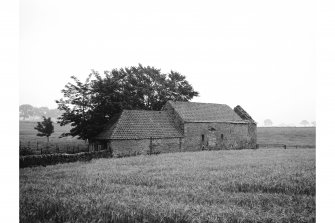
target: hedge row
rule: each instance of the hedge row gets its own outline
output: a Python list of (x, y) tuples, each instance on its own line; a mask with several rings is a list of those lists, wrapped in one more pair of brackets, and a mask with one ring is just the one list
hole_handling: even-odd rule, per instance
[[(20, 168), (30, 167), (37, 166), (41, 166), (52, 165), (60, 163), (64, 163), (80, 161), (89, 161), (94, 158), (110, 158), (112, 157), (117, 158), (121, 158), (134, 156), (141, 155), (139, 152), (132, 152), (122, 154), (118, 154), (114, 156), (110, 151), (106, 150), (105, 150), (100, 151), (88, 152), (83, 152), (74, 154), (58, 153), (51, 154), (33, 155), (20, 156), (20, 163), (19, 161)], [(157, 155), (160, 153), (158, 152), (154, 152), (150, 154), (148, 155)]]
[(65, 154), (67, 153), (61, 154), (50, 154), (36, 155), (20, 156), (19, 166), (22, 168), (36, 166), (41, 166), (52, 165), (60, 163), (64, 163), (80, 161), (89, 161), (94, 158), (106, 158), (113, 157), (112, 153), (106, 150), (102, 151), (96, 152), (84, 152), (73, 154)]

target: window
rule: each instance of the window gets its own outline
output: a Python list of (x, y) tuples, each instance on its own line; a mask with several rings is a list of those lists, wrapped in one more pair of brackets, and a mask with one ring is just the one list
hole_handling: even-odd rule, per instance
[(202, 137), (202, 141), (204, 141), (204, 134), (202, 134), (201, 137)]

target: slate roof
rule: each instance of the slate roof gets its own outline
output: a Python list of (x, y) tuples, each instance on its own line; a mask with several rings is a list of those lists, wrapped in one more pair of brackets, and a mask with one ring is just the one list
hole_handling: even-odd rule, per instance
[(190, 102), (180, 102), (168, 101), (168, 102), (185, 122), (222, 122), (243, 123), (247, 122), (234, 112), (234, 110), (227, 105), (223, 104), (206, 103)]
[(123, 110), (123, 111), (115, 122), (113, 119), (107, 126), (99, 135), (93, 138), (98, 139), (143, 139), (152, 137), (153, 138), (166, 138), (183, 137), (182, 133), (175, 127), (172, 119), (166, 111), (159, 111), (137, 110)]

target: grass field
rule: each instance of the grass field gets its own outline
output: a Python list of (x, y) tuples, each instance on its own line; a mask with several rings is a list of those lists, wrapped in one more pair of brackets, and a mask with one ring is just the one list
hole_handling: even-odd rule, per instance
[[(261, 144), (268, 144), (277, 143), (290, 145), (302, 147), (315, 147), (315, 143), (316, 129), (312, 127), (259, 127), (257, 129), (257, 142)], [(58, 124), (54, 124), (55, 128), (55, 132), (51, 135), (50, 140), (49, 147), (49, 152), (56, 152), (56, 146), (59, 147), (60, 152), (87, 151), (87, 145), (83, 140), (79, 140), (71, 137), (59, 138), (61, 134), (70, 130), (70, 126), (59, 126)], [(33, 149), (35, 154), (40, 154), (40, 148), (45, 149), (46, 145), (46, 137), (36, 137), (37, 131), (33, 128), (36, 126), (36, 122), (26, 121), (20, 121), (20, 132), (19, 136), (21, 144), (21, 146), (28, 146)], [(37, 142), (39, 146), (39, 149), (37, 149)]]
[(316, 147), (316, 127), (257, 127), (257, 143), (262, 144), (272, 144), (270, 143), (279, 144), (285, 144), (289, 146), (293, 146), (297, 145), (301, 147)]
[(209, 151), (163, 154), (152, 156), (141, 156), (117, 159), (98, 159), (87, 162), (81, 162), (42, 167), (20, 169), (20, 222), (315, 222), (315, 149), (260, 149), (258, 150), (219, 151)]

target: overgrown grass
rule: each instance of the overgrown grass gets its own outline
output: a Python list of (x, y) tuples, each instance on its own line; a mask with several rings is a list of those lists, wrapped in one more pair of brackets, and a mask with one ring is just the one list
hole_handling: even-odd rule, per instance
[(81, 162), (43, 167), (39, 167), (20, 169), (20, 222), (27, 222), (315, 222), (315, 149), (306, 150), (302, 149), (260, 149), (256, 150), (191, 152), (168, 154), (162, 154), (155, 156), (141, 156), (117, 159), (99, 159), (88, 162)]

